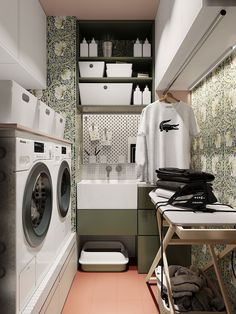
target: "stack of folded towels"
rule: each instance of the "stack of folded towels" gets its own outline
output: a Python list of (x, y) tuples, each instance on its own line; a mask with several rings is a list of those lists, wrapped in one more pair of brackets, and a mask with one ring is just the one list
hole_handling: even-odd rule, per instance
[[(172, 295), (174, 299), (175, 303), (176, 310), (181, 311), (222, 311), (225, 309), (223, 300), (219, 292), (216, 288), (214, 283), (210, 280), (208, 276), (200, 270), (192, 266), (189, 269), (185, 267), (176, 265), (170, 265), (169, 268), (169, 274), (171, 283), (172, 291)], [(155, 271), (159, 284), (161, 284), (160, 280), (161, 268), (162, 267), (158, 266)], [(166, 281), (164, 275), (163, 286), (163, 293), (167, 295)]]

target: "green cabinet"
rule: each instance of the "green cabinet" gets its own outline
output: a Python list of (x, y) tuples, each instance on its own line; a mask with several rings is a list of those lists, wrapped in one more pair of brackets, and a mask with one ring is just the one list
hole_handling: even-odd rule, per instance
[(137, 210), (129, 209), (106, 209), (102, 210), (98, 209), (94, 209), (88, 210), (79, 209), (77, 217), (78, 234), (81, 235), (126, 235), (128, 236), (133, 235), (137, 235)]
[[(138, 187), (138, 231), (137, 244), (138, 266), (138, 273), (147, 273), (160, 246), (160, 242), (158, 229), (156, 215), (155, 217), (154, 205), (150, 202), (149, 192), (155, 188), (155, 186), (151, 187), (144, 187), (140, 186), (142, 187)], [(169, 265), (174, 264), (185, 266), (189, 266), (191, 263), (191, 247), (182, 245), (183, 246), (177, 245), (179, 246), (169, 246), (167, 249), (167, 256)]]
[(157, 235), (158, 233), (158, 229), (157, 222), (154, 210), (138, 210), (138, 235)]
[(154, 206), (150, 199), (149, 194), (152, 190), (156, 188), (156, 186), (139, 186), (138, 189), (138, 209), (145, 209), (145, 210), (149, 209), (153, 210), (154, 208)]
[(137, 245), (137, 254), (138, 272), (141, 273), (147, 273), (153, 261), (158, 249), (160, 245), (159, 238), (159, 236), (138, 236)]

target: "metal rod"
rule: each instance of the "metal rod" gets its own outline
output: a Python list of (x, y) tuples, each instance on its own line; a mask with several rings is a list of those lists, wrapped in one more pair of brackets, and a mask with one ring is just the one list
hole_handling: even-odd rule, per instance
[(198, 51), (202, 46), (218, 24), (226, 14), (226, 10), (222, 9), (218, 14), (209, 27), (204, 34), (197, 43), (183, 64), (175, 75), (172, 80), (167, 87), (164, 92), (164, 94), (166, 93), (175, 82), (196, 54)]
[(212, 65), (200, 76), (189, 86), (188, 90), (190, 91), (194, 89), (199, 83), (219, 66), (225, 59), (231, 55), (236, 48), (236, 45), (233, 46), (228, 48)]

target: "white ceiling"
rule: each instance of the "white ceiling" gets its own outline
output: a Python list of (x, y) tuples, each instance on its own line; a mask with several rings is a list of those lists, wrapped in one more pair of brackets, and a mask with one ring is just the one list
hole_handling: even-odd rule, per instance
[(80, 20), (151, 20), (155, 19), (156, 14), (159, 0), (39, 0), (47, 16), (76, 16)]

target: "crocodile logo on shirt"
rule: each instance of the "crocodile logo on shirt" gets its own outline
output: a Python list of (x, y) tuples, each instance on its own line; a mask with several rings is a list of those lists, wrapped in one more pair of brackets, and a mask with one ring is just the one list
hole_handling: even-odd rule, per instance
[(159, 127), (161, 132), (164, 131), (169, 132), (167, 131), (175, 130), (179, 130), (178, 126), (180, 125), (178, 124), (169, 124), (168, 122), (172, 121), (171, 120), (171, 119), (167, 120), (163, 120), (160, 124)]

